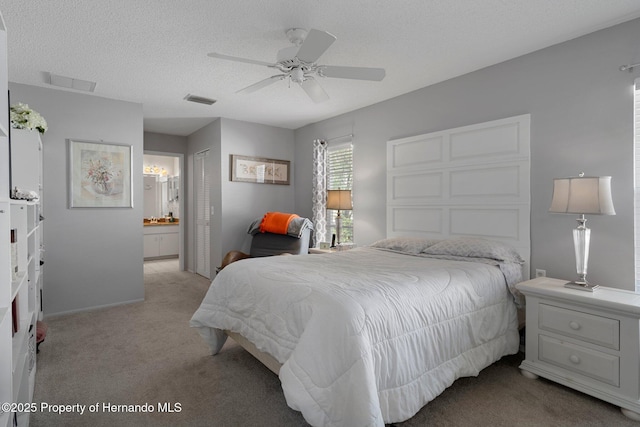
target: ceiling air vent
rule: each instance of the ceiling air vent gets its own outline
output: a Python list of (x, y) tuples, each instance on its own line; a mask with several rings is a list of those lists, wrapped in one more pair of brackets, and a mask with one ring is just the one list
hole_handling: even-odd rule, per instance
[(207, 105), (211, 105), (215, 103), (217, 101), (216, 100), (199, 96), (195, 95), (188, 94), (184, 99), (188, 101)]
[(51, 85), (65, 88), (85, 91), (90, 92), (94, 92), (96, 86), (96, 82), (89, 81), (80, 79), (57, 75), (53, 73), (45, 72), (45, 82)]

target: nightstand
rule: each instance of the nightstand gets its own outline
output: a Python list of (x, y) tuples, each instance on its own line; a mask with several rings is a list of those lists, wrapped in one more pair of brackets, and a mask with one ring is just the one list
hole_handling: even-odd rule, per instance
[(601, 287), (592, 293), (565, 288), (563, 284), (568, 281), (543, 277), (519, 283), (516, 287), (526, 296), (526, 356), (520, 367), (523, 376), (534, 379), (540, 376), (619, 406), (625, 416), (640, 421), (640, 295), (630, 291)]

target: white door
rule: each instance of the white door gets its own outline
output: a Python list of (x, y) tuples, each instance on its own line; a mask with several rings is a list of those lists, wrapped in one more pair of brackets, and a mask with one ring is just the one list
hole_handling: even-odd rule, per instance
[(205, 151), (198, 153), (194, 156), (194, 182), (195, 204), (195, 245), (196, 273), (201, 275), (207, 278), (211, 278), (210, 259), (210, 163), (208, 159), (209, 151)]

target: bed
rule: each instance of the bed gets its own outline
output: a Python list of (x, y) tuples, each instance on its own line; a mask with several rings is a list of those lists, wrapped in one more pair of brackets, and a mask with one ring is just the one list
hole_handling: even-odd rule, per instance
[(525, 115), (389, 141), (387, 147), (386, 238), (365, 247), (330, 254), (248, 259), (227, 266), (216, 279), (191, 321), (216, 355), (230, 335), (279, 376), (287, 403), (314, 426), (377, 426), (407, 420), (461, 376), (473, 376), (505, 355), (517, 353), (519, 346), (517, 309), (522, 300), (513, 285), (529, 277), (530, 239), (529, 139), (530, 115)]
[(288, 405), (302, 413), (308, 423), (318, 426), (379, 426), (408, 419), (459, 377), (477, 375), (480, 370), (504, 356), (518, 352), (519, 340), (516, 304), (519, 300), (513, 286), (521, 279), (522, 260), (514, 249), (501, 243), (483, 239), (449, 239), (391, 238), (377, 242), (370, 246), (331, 254), (247, 259), (229, 265), (216, 277), (200, 307), (191, 320), (215, 354), (221, 349), (229, 332), (245, 339), (260, 353), (267, 353), (275, 362), (270, 368), (278, 373)]

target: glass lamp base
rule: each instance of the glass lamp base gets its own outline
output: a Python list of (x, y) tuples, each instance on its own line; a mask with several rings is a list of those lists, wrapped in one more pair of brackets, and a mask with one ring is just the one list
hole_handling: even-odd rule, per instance
[(598, 289), (600, 285), (594, 284), (596, 285), (585, 282), (577, 282), (573, 281), (571, 282), (565, 283), (564, 287), (572, 289), (575, 289), (588, 292), (594, 292), (594, 290)]

